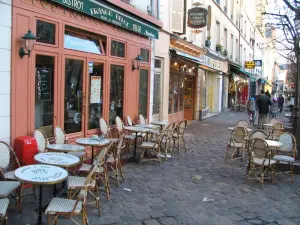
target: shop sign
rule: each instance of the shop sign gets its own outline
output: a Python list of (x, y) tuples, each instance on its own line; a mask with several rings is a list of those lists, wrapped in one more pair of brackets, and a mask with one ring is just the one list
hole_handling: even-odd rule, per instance
[(188, 27), (194, 28), (198, 29), (206, 26), (207, 20), (207, 9), (199, 7), (195, 7), (188, 10)]
[(90, 102), (91, 104), (100, 103), (101, 95), (101, 77), (99, 76), (91, 76), (91, 85)]
[(255, 68), (255, 62), (253, 61), (245, 61), (245, 68), (247, 69), (251, 69)]
[(36, 68), (36, 100), (39, 101), (51, 101), (51, 81), (52, 69), (50, 68)]
[(255, 66), (256, 67), (262, 67), (262, 60), (254, 60)]
[(226, 73), (228, 72), (228, 63), (224, 61), (225, 62), (217, 60), (212, 58), (205, 55), (204, 56), (204, 65), (205, 65), (216, 70)]
[(158, 39), (158, 29), (148, 24), (130, 16), (120, 12), (117, 10), (109, 7), (96, 1), (92, 0), (53, 0), (53, 1), (66, 7), (84, 13), (101, 20), (115, 25), (145, 36)]

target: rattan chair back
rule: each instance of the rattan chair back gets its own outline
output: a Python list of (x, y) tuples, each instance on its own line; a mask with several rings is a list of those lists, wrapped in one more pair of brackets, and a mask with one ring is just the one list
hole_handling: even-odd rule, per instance
[(236, 123), (236, 127), (242, 127), (249, 128), (249, 123), (245, 120), (241, 120)]
[(183, 137), (184, 133), (184, 132), (187, 126), (187, 120), (184, 120), (180, 121), (177, 125), (177, 129), (178, 135), (182, 135)]
[(100, 118), (99, 122), (100, 126), (100, 130), (102, 134), (102, 135), (106, 136), (107, 135), (109, 130), (108, 127), (107, 123), (106, 122), (103, 118)]
[(259, 138), (256, 138), (252, 140), (250, 144), (250, 148), (251, 154), (253, 158), (263, 159), (270, 158), (270, 153), (269, 155), (270, 150), (268, 145), (265, 140), (263, 140)]
[(247, 137), (248, 133), (246, 128), (244, 127), (234, 127), (236, 128), (232, 131), (230, 140), (231, 140), (232, 143), (244, 143), (245, 141), (245, 137)]
[(272, 139), (277, 140), (278, 140), (278, 139), (281, 133), (282, 134), (284, 131), (284, 127), (282, 123), (278, 122), (279, 123), (274, 124), (272, 128), (271, 133), (270, 135)]
[(16, 156), (14, 151), (6, 142), (0, 141), (0, 156), (1, 154), (0, 161), (0, 170), (2, 174), (1, 174), (3, 177), (4, 179), (4, 173), (11, 171), (21, 166), (20, 165), (18, 158)]
[(285, 132), (281, 134), (280, 135), (278, 141), (283, 144), (282, 145), (280, 148), (280, 151), (287, 153), (290, 153), (294, 158), (296, 157), (298, 152), (297, 153), (296, 140), (295, 138), (291, 133)]
[(274, 118), (272, 118), (269, 123), (272, 125), (276, 125), (275, 124), (280, 122), (278, 119)]
[(118, 132), (122, 132), (123, 130), (123, 123), (122, 119), (118, 116), (116, 116), (115, 121)]
[(267, 138), (267, 134), (265, 132), (258, 130), (253, 132), (250, 134), (249, 141), (250, 139), (250, 141), (256, 138), (263, 139), (261, 140), (266, 140)]
[(130, 116), (127, 116), (127, 122), (129, 126), (133, 126), (132, 120), (131, 120)]
[(45, 152), (47, 150), (47, 146), (49, 143), (47, 138), (43, 131), (42, 131), (38, 129), (34, 131), (34, 138), (36, 139), (38, 147), (38, 151), (41, 152)]
[(145, 125), (146, 123), (146, 121), (143, 115), (140, 114), (139, 116), (140, 124)]
[(57, 126), (56, 126), (54, 130), (55, 136), (56, 144), (63, 144), (67, 143), (66, 133), (65, 132), (61, 127)]

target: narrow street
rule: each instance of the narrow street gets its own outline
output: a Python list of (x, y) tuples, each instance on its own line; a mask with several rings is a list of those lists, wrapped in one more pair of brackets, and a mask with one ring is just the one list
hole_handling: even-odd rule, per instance
[[(186, 154), (182, 151), (179, 156), (175, 153), (175, 158), (161, 164), (144, 163), (140, 165), (129, 163), (123, 167), (126, 180), (118, 189), (113, 180), (111, 184), (112, 188), (110, 202), (106, 200), (104, 194), (101, 195), (102, 218), (97, 216), (97, 211), (94, 205), (88, 206), (90, 225), (102, 224), (155, 225), (177, 225), (181, 224), (200, 225), (227, 225), (236, 224), (240, 225), (259, 224), (277, 224), (286, 225), (299, 224), (299, 215), (300, 211), (299, 202), (300, 197), (299, 190), (300, 178), (296, 175), (294, 184), (290, 184), (290, 177), (286, 174), (278, 174), (274, 185), (267, 181), (262, 188), (259, 182), (250, 182), (244, 185), (245, 167), (242, 162), (236, 161), (231, 164), (224, 162), (226, 144), (231, 133), (226, 128), (233, 125), (240, 119), (246, 119), (246, 114), (238, 112), (226, 112), (200, 122), (194, 122), (189, 125), (186, 134), (187, 138), (186, 145), (188, 150)], [(14, 209), (10, 209), (9, 224), (15, 225), (28, 224), (35, 224), (37, 214), (33, 211), (37, 204), (26, 200), (23, 205), (24, 209), (23, 214), (13, 213)], [(70, 220), (59, 219), (59, 224), (72, 224)], [(52, 189), (49, 189), (49, 196), (45, 196), (45, 204), (49, 201)], [(132, 189), (130, 192), (122, 190), (124, 188)]]

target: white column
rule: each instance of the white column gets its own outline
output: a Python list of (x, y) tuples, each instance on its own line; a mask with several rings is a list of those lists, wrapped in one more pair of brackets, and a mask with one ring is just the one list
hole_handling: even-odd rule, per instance
[(10, 113), (11, 93), (11, 88), (10, 90), (11, 84), (11, 37), (12, 15), (12, 4), (11, 0), (0, 0), (0, 43), (0, 81), (1, 79), (0, 86), (0, 128), (1, 126), (0, 133), (0, 140), (10, 143), (10, 119), (11, 111)]
[(151, 53), (152, 51), (151, 58), (151, 63), (150, 80), (150, 90), (149, 95), (150, 93), (149, 111), (149, 117), (148, 121), (150, 122), (152, 121), (153, 111), (153, 102), (154, 84), (154, 73), (155, 67), (154, 69), (155, 59), (155, 40), (151, 39)]

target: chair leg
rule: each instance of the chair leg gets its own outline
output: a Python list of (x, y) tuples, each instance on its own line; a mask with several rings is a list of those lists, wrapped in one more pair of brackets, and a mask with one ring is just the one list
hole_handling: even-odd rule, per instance
[(120, 174), (122, 178), (123, 182), (125, 182), (124, 176), (123, 173), (122, 165), (120, 161), (120, 158), (119, 161), (119, 166)]
[(119, 179), (118, 174), (119, 176), (118, 172), (119, 174), (118, 167), (118, 162), (116, 158), (115, 159), (115, 173), (117, 184), (118, 189), (119, 187)]
[(32, 189), (34, 198), (34, 201), (37, 201), (36, 190), (36, 186), (34, 185), (32, 185)]
[(100, 202), (99, 189), (97, 184), (95, 188), (96, 200), (96, 206), (98, 210), (98, 215), (100, 218), (101, 214), (101, 203)]
[(264, 181), (264, 167), (262, 164), (261, 169), (261, 178), (260, 179), (262, 187), (263, 187)]
[(177, 144), (178, 153), (179, 155), (181, 145), (180, 138), (178, 135)]
[(49, 213), (47, 216), (47, 225), (51, 225), (51, 219)]
[(291, 182), (294, 183), (294, 164), (292, 163), (290, 164), (291, 178)]

